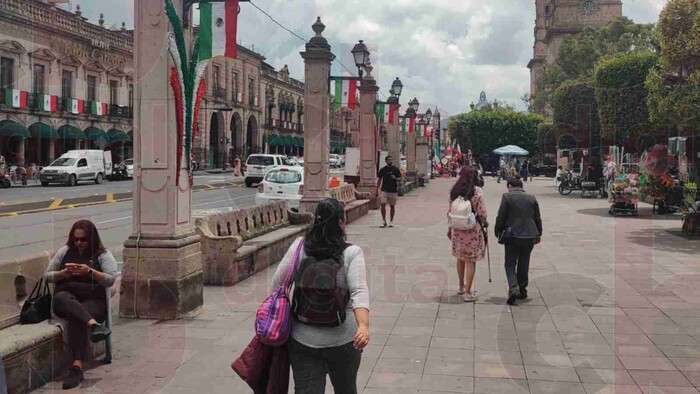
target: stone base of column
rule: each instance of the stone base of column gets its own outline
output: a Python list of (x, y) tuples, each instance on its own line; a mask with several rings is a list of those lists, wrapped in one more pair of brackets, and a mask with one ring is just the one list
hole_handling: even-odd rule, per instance
[(329, 195), (327, 196), (311, 196), (307, 197), (307, 196), (302, 197), (300, 204), (299, 212), (305, 213), (306, 212), (314, 214), (318, 204), (326, 199), (332, 197)]
[(175, 319), (198, 313), (203, 304), (203, 282), (202, 259), (200, 237), (192, 232), (179, 237), (143, 237), (132, 236), (127, 240), (123, 251), (124, 265), (122, 272), (120, 295), (120, 316), (127, 318), (158, 319)]
[(377, 186), (376, 182), (360, 182), (357, 189), (360, 192), (365, 193), (369, 193), (372, 197), (368, 200), (370, 201), (368, 205), (369, 210), (378, 210), (380, 206), (379, 202), (379, 198), (376, 196)]

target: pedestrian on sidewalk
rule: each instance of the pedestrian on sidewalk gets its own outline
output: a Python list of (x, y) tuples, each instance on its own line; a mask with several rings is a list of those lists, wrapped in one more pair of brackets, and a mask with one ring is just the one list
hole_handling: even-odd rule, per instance
[(522, 179), (513, 178), (507, 181), (508, 192), (503, 194), (496, 221), (495, 234), (505, 246), (505, 270), (509, 288), (507, 301), (508, 305), (514, 305), (517, 299), (527, 299), (527, 292), (530, 257), (535, 245), (540, 243), (542, 232), (542, 225), (539, 206), (536, 197), (524, 191)]
[[(393, 157), (390, 155), (385, 158), (386, 166), (380, 170), (378, 176), (379, 180), (376, 194), (380, 199), (381, 212), (383, 223), (380, 227), (384, 228), (389, 227), (394, 227), (395, 208), (398, 198), (398, 181), (402, 176), (401, 171), (393, 165)], [(390, 219), (387, 225), (386, 214), (386, 204), (390, 205)]]
[(486, 242), (481, 228), (488, 228), (487, 213), (482, 190), (477, 184), (479, 175), (477, 170), (473, 167), (466, 167), (460, 172), (460, 176), (450, 192), (450, 203), (448, 207), (448, 220), (450, 216), (450, 212), (454, 201), (461, 197), (465, 200), (470, 202), (472, 211), (476, 219), (476, 224), (471, 230), (459, 230), (449, 227), (447, 235), (452, 241), (452, 255), (457, 258), (457, 271), (459, 282), (458, 294), (463, 295), (465, 302), (475, 302), (475, 297), (472, 291), (472, 286), (476, 269), (476, 262), (484, 259), (486, 248)]
[[(313, 225), (308, 229), (304, 238), (297, 239), (288, 250), (273, 277), (273, 289), (277, 289), (289, 272), (294, 253), (300, 242), (304, 242), (294, 281), (295, 289), (292, 298), (292, 314), (293, 318), (290, 336), (287, 343), (295, 387), (295, 394), (324, 394), (326, 384), (326, 375), (329, 375), (336, 393), (357, 394), (357, 376), (363, 349), (369, 344), (369, 303), (370, 297), (366, 279), (365, 259), (361, 248), (346, 243), (346, 217), (342, 203), (334, 199), (326, 199), (317, 206)], [(325, 285), (329, 284), (327, 268), (322, 267), (329, 259), (339, 263), (340, 267), (334, 279), (340, 278), (331, 294), (337, 294), (338, 283), (344, 283), (347, 297), (338, 297), (344, 299), (343, 313), (338, 315), (340, 325), (320, 324), (320, 320), (331, 311), (330, 321), (336, 322), (335, 304), (329, 309), (315, 310), (312, 303), (306, 303), (305, 298), (317, 300), (324, 294), (329, 294), (326, 288), (323, 294), (303, 283)], [(354, 313), (354, 319), (349, 317)]]
[(114, 285), (117, 272), (117, 263), (111, 252), (104, 247), (94, 224), (87, 220), (79, 220), (71, 227), (67, 244), (57, 251), (50, 262), (45, 275), (46, 281), (56, 283), (53, 299), (53, 308), (56, 315), (60, 318), (67, 320), (68, 345), (72, 354), (73, 361), (63, 382), (63, 389), (70, 389), (78, 386), (83, 380), (83, 362), (88, 361), (90, 353), (88, 338), (93, 343), (103, 341), (111, 334), (111, 330), (102, 324), (107, 317), (105, 288)]

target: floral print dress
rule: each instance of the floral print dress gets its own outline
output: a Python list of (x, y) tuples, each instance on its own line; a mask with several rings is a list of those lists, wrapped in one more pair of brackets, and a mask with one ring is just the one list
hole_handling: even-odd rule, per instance
[(486, 252), (486, 243), (482, 231), (482, 227), (480, 223), (487, 223), (487, 213), (482, 190), (480, 187), (475, 187), (474, 195), (470, 200), (473, 208), (478, 220), (476, 227), (471, 230), (452, 230), (452, 255), (460, 260), (473, 261), (479, 261), (483, 260)]

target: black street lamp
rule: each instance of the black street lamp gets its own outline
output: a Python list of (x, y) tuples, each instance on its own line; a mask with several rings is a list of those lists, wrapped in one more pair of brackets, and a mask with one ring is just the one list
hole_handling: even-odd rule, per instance
[(402, 91), (403, 87), (402, 83), (399, 78), (400, 77), (396, 77), (396, 78), (392, 84), (391, 91), (391, 93), (397, 97), (397, 98), (401, 96)]
[(364, 43), (363, 40), (359, 40), (359, 43), (354, 46), (351, 52), (353, 55), (355, 63), (358, 69), (359, 78), (362, 79), (364, 67), (368, 64), (369, 58), (370, 53), (367, 47)]

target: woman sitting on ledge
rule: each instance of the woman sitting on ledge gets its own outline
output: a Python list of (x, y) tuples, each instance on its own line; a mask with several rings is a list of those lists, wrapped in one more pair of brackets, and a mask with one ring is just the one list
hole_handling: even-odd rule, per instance
[(114, 284), (117, 271), (117, 264), (111, 252), (105, 249), (94, 224), (87, 220), (79, 220), (71, 227), (67, 244), (56, 252), (49, 264), (46, 275), (47, 281), (56, 283), (53, 299), (54, 313), (60, 318), (67, 320), (68, 344), (72, 353), (73, 361), (63, 382), (63, 389), (70, 389), (78, 386), (83, 381), (83, 362), (88, 359), (90, 352), (88, 341), (88, 336), (93, 343), (105, 340), (112, 332), (100, 323), (106, 319), (106, 287), (110, 287)]

